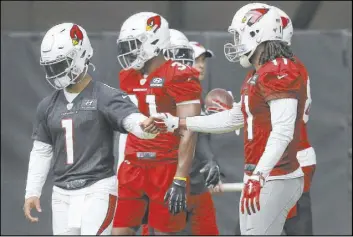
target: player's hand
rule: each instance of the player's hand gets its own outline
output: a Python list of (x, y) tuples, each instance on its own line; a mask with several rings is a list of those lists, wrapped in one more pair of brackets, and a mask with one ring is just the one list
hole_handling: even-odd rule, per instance
[(152, 134), (158, 134), (158, 133), (166, 131), (166, 127), (165, 126), (157, 125), (155, 118), (151, 117), (149, 117), (149, 118), (143, 121), (140, 125), (141, 128), (144, 132)]
[(209, 187), (208, 189), (211, 194), (216, 194), (223, 193), (222, 183), (221, 179), (217, 185), (213, 187)]
[(35, 209), (39, 212), (42, 212), (40, 205), (40, 199), (37, 197), (30, 197), (25, 200), (24, 206), (23, 208), (25, 216), (29, 221), (33, 222), (37, 222), (39, 221), (38, 217), (33, 217), (31, 214), (32, 207), (33, 208), (37, 208)]
[[(252, 214), (250, 213), (255, 213), (260, 210), (260, 192), (265, 180), (261, 174), (257, 174), (259, 175), (251, 175), (247, 182), (244, 186), (243, 191), (243, 195), (241, 201), (241, 211), (244, 215), (245, 211), (245, 207), (246, 208), (246, 212), (250, 215)], [(255, 205), (256, 203), (256, 207), (255, 209)]]
[(205, 181), (206, 187), (211, 188), (217, 185), (219, 185), (218, 184), (220, 180), (220, 169), (216, 161), (212, 160), (211, 160), (200, 170), (200, 174), (201, 173), (207, 174), (207, 177)]
[(174, 116), (169, 113), (156, 113), (158, 114), (154, 114), (150, 117), (156, 118), (155, 119), (157, 126), (164, 127), (166, 127), (168, 132), (174, 132), (179, 126), (179, 118)]
[(187, 207), (186, 200), (186, 181), (177, 179), (174, 179), (171, 186), (165, 195), (164, 200), (168, 205), (169, 212), (174, 215), (175, 215), (183, 211), (186, 211)]

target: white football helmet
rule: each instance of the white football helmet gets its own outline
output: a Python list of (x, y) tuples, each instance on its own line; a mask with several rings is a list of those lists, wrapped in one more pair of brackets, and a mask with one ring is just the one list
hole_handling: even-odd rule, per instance
[(171, 60), (180, 62), (181, 63), (186, 65), (193, 66), (194, 62), (194, 53), (193, 48), (189, 45), (189, 41), (185, 35), (181, 32), (177, 30), (173, 29), (170, 29), (170, 47), (166, 49), (164, 54), (167, 59), (171, 59)]
[(282, 40), (282, 28), (280, 16), (274, 7), (264, 4), (252, 3), (243, 7), (236, 13), (228, 30), (229, 33), (234, 34), (234, 44), (228, 43), (224, 46), (224, 52), (227, 59), (232, 62), (239, 62), (244, 67), (251, 67), (249, 60), (255, 51), (258, 45), (259, 45), (263, 42), (274, 40)]
[(51, 28), (45, 35), (41, 44), (41, 49), (40, 65), (44, 66), (47, 81), (56, 89), (59, 90), (65, 88), (70, 85), (78, 82), (77, 79), (83, 73), (87, 73), (88, 66), (90, 63), (90, 59), (93, 55), (93, 49), (86, 32), (81, 26), (71, 23), (62, 23)]
[(161, 15), (151, 12), (140, 12), (129, 17), (123, 24), (117, 41), (118, 47), (118, 60), (123, 69), (128, 69), (132, 68), (138, 70), (142, 69), (146, 61), (147, 61), (156, 56), (164, 49), (168, 48), (170, 45), (170, 36), (168, 23)]
[(289, 45), (291, 45), (291, 41), (294, 31), (291, 19), (290, 18), (284, 11), (276, 7), (275, 7), (279, 14), (281, 18), (282, 23), (283, 35), (283, 41), (284, 41)]

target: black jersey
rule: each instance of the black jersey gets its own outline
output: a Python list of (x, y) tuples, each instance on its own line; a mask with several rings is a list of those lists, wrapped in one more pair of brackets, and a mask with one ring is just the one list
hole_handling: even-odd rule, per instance
[(133, 113), (138, 113), (138, 109), (124, 92), (97, 81), (91, 81), (81, 93), (70, 103), (67, 101), (63, 90), (56, 91), (51, 95), (43, 99), (39, 104), (37, 108), (37, 114), (32, 136), (33, 139), (39, 141), (52, 145), (53, 149), (53, 165), (54, 185), (64, 189), (70, 190), (79, 189), (90, 185), (97, 181), (114, 175), (114, 163), (113, 148), (114, 130), (123, 133), (127, 133), (123, 126), (123, 120), (129, 115)]

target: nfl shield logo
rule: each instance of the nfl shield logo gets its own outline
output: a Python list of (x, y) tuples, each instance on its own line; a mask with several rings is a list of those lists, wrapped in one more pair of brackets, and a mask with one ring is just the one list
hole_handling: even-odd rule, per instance
[(257, 75), (259, 74), (256, 74), (254, 75), (249, 79), (247, 83), (253, 85), (255, 85), (257, 81), (259, 76)]
[(68, 105), (67, 103), (67, 109), (70, 110), (72, 109), (73, 105), (73, 103), (69, 103)]

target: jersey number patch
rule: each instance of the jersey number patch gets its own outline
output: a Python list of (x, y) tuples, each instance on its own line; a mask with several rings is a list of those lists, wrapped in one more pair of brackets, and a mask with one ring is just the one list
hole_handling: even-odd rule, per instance
[(174, 62), (170, 65), (174, 67), (175, 66), (177, 66), (177, 69), (181, 71), (186, 69), (188, 66), (183, 64), (179, 62)]
[(73, 142), (73, 120), (71, 119), (64, 119), (60, 122), (62, 122), (62, 128), (66, 129), (65, 130), (65, 142), (66, 146), (67, 158), (66, 164), (69, 165), (73, 164), (74, 162)]
[(247, 138), (248, 140), (252, 140), (253, 138), (253, 116), (250, 111), (249, 104), (249, 99), (248, 95), (245, 95), (244, 98), (244, 103), (247, 116)]

